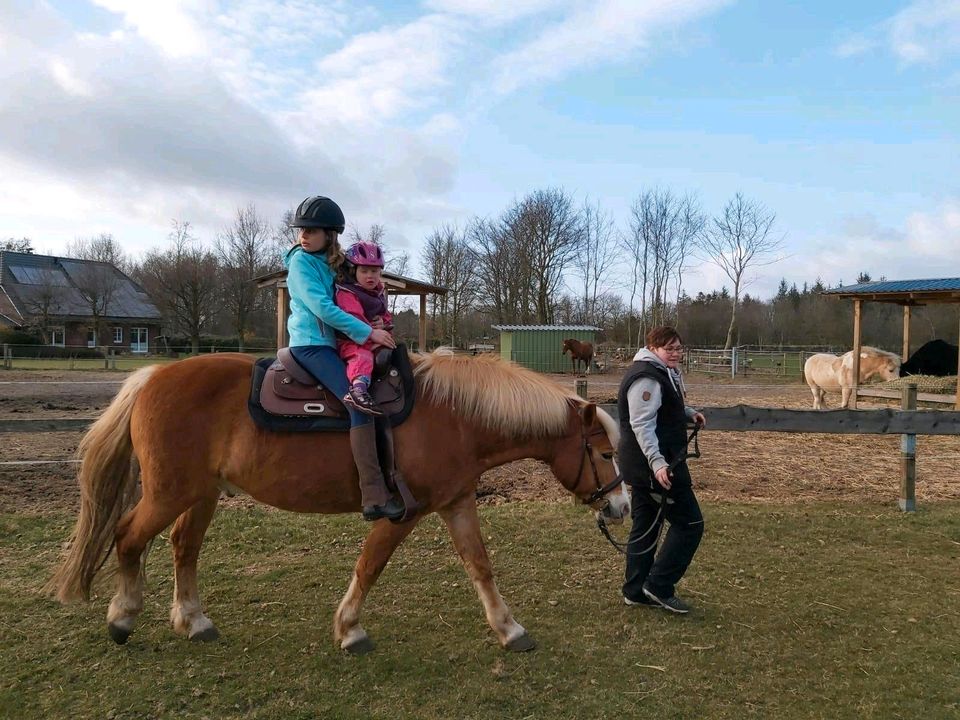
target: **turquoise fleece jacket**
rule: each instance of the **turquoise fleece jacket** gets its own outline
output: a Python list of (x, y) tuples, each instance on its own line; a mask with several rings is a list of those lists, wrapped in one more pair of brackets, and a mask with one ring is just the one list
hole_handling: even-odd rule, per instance
[(372, 331), (371, 326), (339, 308), (334, 301), (335, 274), (327, 262), (325, 253), (310, 254), (297, 245), (285, 255), (283, 261), (288, 270), (287, 284), (290, 295), (290, 314), (287, 323), (291, 347), (308, 346), (327, 346), (336, 348), (336, 331), (340, 331), (356, 343), (363, 344), (369, 337)]

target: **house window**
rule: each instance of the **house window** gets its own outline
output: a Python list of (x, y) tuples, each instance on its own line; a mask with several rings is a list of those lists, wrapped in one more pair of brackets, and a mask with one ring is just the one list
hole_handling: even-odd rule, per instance
[(123, 344), (123, 327), (113, 327), (113, 342), (116, 344)]
[(148, 352), (148, 333), (147, 328), (135, 328), (130, 328), (130, 346), (131, 352), (138, 353), (144, 353)]
[(50, 329), (50, 345), (62, 347), (65, 345), (65, 331), (64, 327), (54, 327)]
[(87, 347), (92, 348), (96, 347), (97, 343), (97, 338), (95, 330), (89, 330), (87, 336)]

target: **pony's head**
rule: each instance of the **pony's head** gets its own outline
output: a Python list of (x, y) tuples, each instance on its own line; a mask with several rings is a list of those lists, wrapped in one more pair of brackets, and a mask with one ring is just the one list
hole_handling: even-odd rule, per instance
[(619, 469), (614, 458), (619, 439), (619, 428), (610, 415), (592, 403), (583, 401), (578, 398), (571, 398), (569, 404), (574, 416), (571, 421), (574, 426), (567, 436), (579, 436), (575, 442), (558, 443), (557, 450), (550, 463), (553, 473), (565, 488), (608, 520), (618, 523), (630, 514), (630, 499), (623, 483), (619, 481)]
[(900, 374), (901, 359), (899, 355), (868, 346), (863, 346), (861, 350), (861, 375), (863, 379), (872, 375), (877, 375), (886, 381), (898, 379)]

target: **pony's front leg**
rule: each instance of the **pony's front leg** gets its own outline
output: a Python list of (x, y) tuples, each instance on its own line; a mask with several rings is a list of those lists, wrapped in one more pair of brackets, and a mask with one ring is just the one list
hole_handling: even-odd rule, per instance
[(849, 403), (852, 393), (852, 387), (843, 387), (842, 390), (841, 408), (848, 409)]
[(174, 597), (169, 618), (175, 631), (195, 641), (215, 641), (219, 635), (213, 623), (203, 614), (197, 581), (197, 562), (203, 538), (218, 504), (219, 494), (199, 501), (179, 517), (175, 524), (170, 537), (173, 548), (175, 570)]
[(339, 605), (334, 617), (334, 638), (343, 650), (357, 654), (363, 654), (373, 649), (374, 644), (359, 623), (360, 612), (364, 599), (380, 575), (396, 548), (407, 536), (418, 522), (420, 515), (406, 522), (396, 524), (384, 519), (376, 522), (365, 540), (361, 553), (357, 561), (350, 585)]
[(475, 498), (471, 495), (460, 500), (454, 505), (439, 512), (447, 526), (456, 548), (483, 604), (488, 623), (495, 633), (501, 646), (508, 650), (520, 652), (534, 649), (536, 645), (521, 625), (515, 621), (509, 608), (501, 596), (494, 580), (491, 567), (481, 534)]

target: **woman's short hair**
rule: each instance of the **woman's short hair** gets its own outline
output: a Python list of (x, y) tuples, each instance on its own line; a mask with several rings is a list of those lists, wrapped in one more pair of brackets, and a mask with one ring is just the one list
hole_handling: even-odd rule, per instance
[(664, 347), (675, 340), (682, 343), (682, 338), (676, 329), (670, 326), (659, 326), (650, 330), (646, 336), (646, 346), (651, 349), (660, 347)]

